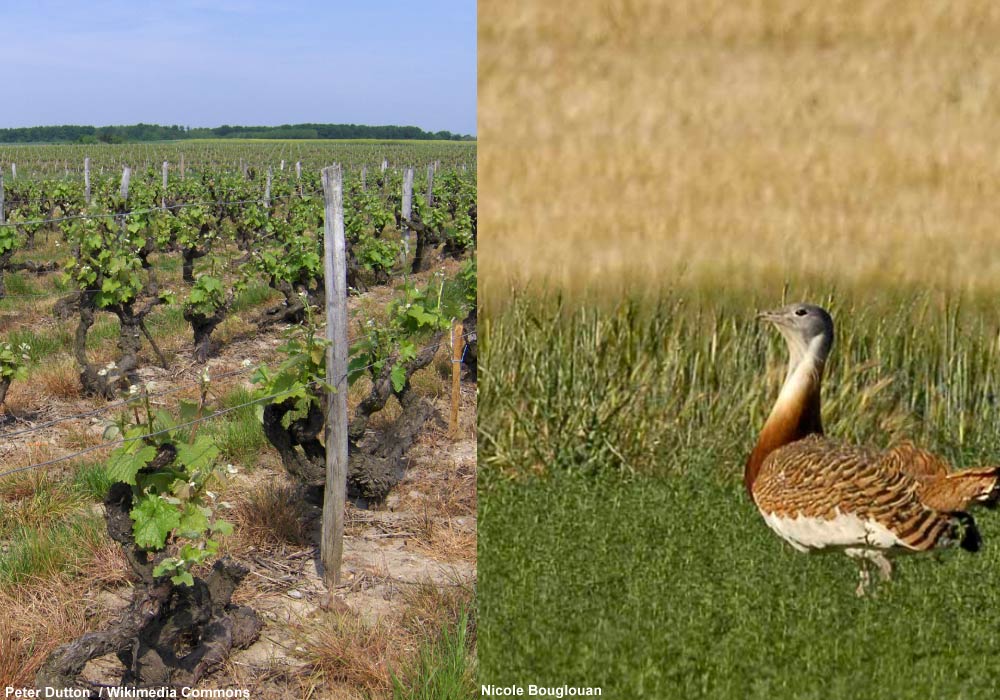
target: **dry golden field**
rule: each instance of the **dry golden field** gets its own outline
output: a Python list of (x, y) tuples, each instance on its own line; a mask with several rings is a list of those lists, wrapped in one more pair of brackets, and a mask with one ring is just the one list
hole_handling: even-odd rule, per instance
[(1000, 78), (1000, 5), (990, 2), (786, 1), (658, 0), (561, 1), (486, 0), (479, 5), (479, 133), (481, 141), (482, 292), (487, 303), (503, 299), (511, 281), (546, 280), (571, 290), (711, 283), (711, 287), (780, 287), (785, 281), (812, 278), (866, 290), (904, 282), (946, 291), (989, 293), (1000, 288)]

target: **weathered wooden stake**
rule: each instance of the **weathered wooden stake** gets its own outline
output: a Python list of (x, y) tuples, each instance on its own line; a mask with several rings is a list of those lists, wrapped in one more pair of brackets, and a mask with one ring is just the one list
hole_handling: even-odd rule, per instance
[(11, 166), (12, 180), (16, 180), (16, 164), (11, 162)]
[(435, 167), (433, 164), (429, 164), (427, 168), (427, 190), (426, 199), (428, 207), (433, 206), (433, 186)]
[(185, 168), (184, 155), (182, 152), (180, 155), (179, 169), (180, 171), (180, 177), (182, 181), (185, 179)]
[(4, 196), (3, 176), (0, 172), (0, 225), (5, 223)]
[(162, 187), (161, 208), (165, 210), (166, 208), (166, 197), (168, 185), (168, 161), (163, 161), (162, 166)]
[(460, 383), (461, 365), (465, 343), (463, 335), (463, 325), (460, 321), (453, 325), (451, 332), (452, 362), (452, 389), (450, 422), (449, 426), (452, 437), (456, 436), (458, 432), (458, 424), (459, 406), (461, 394)]
[(124, 166), (121, 180), (120, 193), (121, 198), (125, 201), (127, 201), (131, 172), (131, 168), (128, 166)]
[(266, 184), (264, 200), (264, 205), (266, 209), (270, 207), (271, 192), (272, 182), (272, 168), (273, 167), (269, 166), (267, 171), (266, 180)]
[(326, 337), (329, 342), (326, 354), (326, 378), (334, 392), (328, 392), (325, 432), (326, 460), (326, 478), (324, 495), (321, 543), (321, 558), (324, 582), (330, 592), (339, 584), (342, 559), (346, 484), (348, 466), (347, 359), (347, 291), (346, 272), (347, 268), (343, 211), (342, 171), (339, 163), (322, 170), (325, 210), (324, 247), (326, 313)]
[(84, 167), (85, 195), (85, 202), (88, 208), (91, 202), (91, 192), (90, 169), (90, 158), (85, 156)]
[(404, 267), (409, 257), (409, 246), (410, 234), (409, 227), (404, 223), (411, 218), (412, 210), (412, 197), (413, 189), (414, 167), (404, 169), (404, 176), (402, 198), (402, 216), (403, 222), (402, 227), (404, 246)]
[(280, 163), (280, 170), (283, 171), (284, 171), (285, 167), (285, 161), (283, 158)]
[(361, 180), (362, 192), (366, 191), (366, 182), (367, 166), (363, 164), (361, 172)]

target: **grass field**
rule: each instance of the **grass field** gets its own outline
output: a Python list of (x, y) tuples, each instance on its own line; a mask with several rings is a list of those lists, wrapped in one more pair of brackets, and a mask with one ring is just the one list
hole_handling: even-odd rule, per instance
[(785, 1), (761, 3), (683, 2), (486, 3), (480, 7), (481, 222), (491, 235), (482, 242), (483, 376), (480, 409), (480, 683), (601, 686), (611, 698), (731, 697), (735, 698), (990, 697), (997, 687), (1000, 515), (979, 514), (986, 546), (978, 556), (911, 557), (898, 562), (896, 578), (871, 599), (855, 599), (856, 568), (844, 557), (798, 555), (769, 531), (741, 488), (742, 466), (784, 376), (785, 350), (777, 334), (753, 321), (756, 311), (799, 299), (822, 303), (833, 312), (838, 330), (823, 395), (826, 431), (841, 438), (882, 446), (909, 438), (963, 465), (1000, 463), (1000, 304), (1000, 219), (997, 215), (1000, 61), (990, 48), (1000, 37), (1000, 14), (992, 4)]

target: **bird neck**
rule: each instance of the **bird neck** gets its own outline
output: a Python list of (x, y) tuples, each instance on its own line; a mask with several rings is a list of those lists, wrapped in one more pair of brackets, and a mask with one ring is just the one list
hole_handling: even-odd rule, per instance
[(806, 348), (790, 347), (791, 353), (788, 372), (779, 396), (759, 436), (757, 443), (746, 464), (744, 482), (749, 495), (753, 500), (753, 484), (766, 457), (776, 449), (812, 434), (823, 434), (820, 405), (820, 394), (822, 375), (825, 363), (825, 356), (819, 343)]

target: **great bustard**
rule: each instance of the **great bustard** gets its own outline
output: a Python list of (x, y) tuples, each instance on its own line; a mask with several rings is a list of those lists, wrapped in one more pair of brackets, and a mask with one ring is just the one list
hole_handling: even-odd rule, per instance
[(857, 593), (863, 596), (869, 584), (868, 564), (875, 563), (884, 581), (890, 578), (892, 567), (887, 555), (897, 552), (919, 552), (957, 544), (975, 553), (982, 543), (974, 520), (965, 510), (974, 503), (993, 507), (1000, 498), (1000, 467), (975, 468), (954, 472), (943, 459), (906, 443), (885, 451), (846, 444), (824, 437), (820, 411), (820, 391), (824, 365), (834, 340), (833, 322), (827, 310), (811, 304), (793, 304), (776, 311), (760, 313), (758, 317), (775, 325), (787, 342), (790, 357), (785, 382), (745, 467), (744, 483), (768, 526), (798, 551), (838, 548), (859, 562), (860, 576)]

